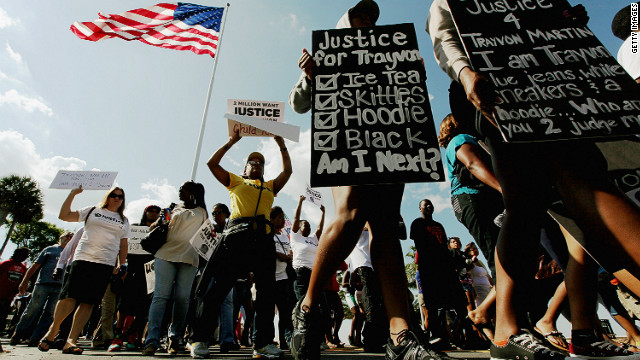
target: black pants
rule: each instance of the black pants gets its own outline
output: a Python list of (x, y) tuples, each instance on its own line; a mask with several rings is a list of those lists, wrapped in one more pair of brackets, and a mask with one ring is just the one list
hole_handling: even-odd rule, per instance
[(256, 300), (254, 304), (255, 314), (254, 325), (255, 329), (253, 342), (255, 348), (261, 348), (272, 342), (275, 334), (273, 323), (275, 300), (275, 265), (276, 257), (273, 236), (249, 231), (237, 236), (230, 236), (226, 238), (228, 246), (223, 246), (208, 263), (206, 273), (210, 270), (215, 280), (209, 291), (198, 294), (203, 298), (194, 324), (193, 338), (194, 342), (209, 342), (215, 327), (211, 325), (216, 323), (222, 302), (236, 282), (236, 279), (244, 277), (251, 270), (254, 274), (254, 280), (256, 287)]
[(451, 199), (454, 213), (459, 222), (465, 226), (476, 242), (483, 255), (487, 260), (487, 266), (491, 272), (491, 276), (495, 279), (495, 250), (500, 229), (494, 222), (495, 217), (504, 210), (504, 205), (501, 194), (492, 188), (485, 187), (481, 189), (479, 193), (475, 194), (463, 194), (453, 195)]
[(366, 320), (362, 333), (364, 346), (366, 350), (374, 350), (383, 346), (386, 342), (389, 335), (389, 326), (383, 301), (382, 300), (382, 294), (380, 284), (377, 275), (371, 267), (360, 267), (355, 270), (361, 279), (363, 288), (362, 293), (363, 308)]
[(294, 285), (294, 290), (296, 295), (296, 299), (299, 301), (307, 292), (309, 285), (312, 270), (305, 267), (295, 268), (296, 273), (296, 277)]
[(278, 326), (280, 343), (286, 342), (288, 344), (291, 339), (293, 329), (292, 318), (292, 310), (295, 305), (293, 298), (290, 298), (290, 294), (291, 280), (287, 279), (283, 279), (275, 282), (276, 289), (274, 293), (275, 295), (275, 305), (277, 306), (279, 319)]

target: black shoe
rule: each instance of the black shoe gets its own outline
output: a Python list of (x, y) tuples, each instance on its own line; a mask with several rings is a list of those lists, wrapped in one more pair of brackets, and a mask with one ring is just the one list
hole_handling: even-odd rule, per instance
[(301, 304), (304, 298), (303, 296), (297, 303), (292, 315), (293, 329), (293, 333), (290, 345), (291, 352), (295, 360), (320, 360), (320, 344), (322, 341), (323, 331), (317, 327), (323, 323), (318, 309), (309, 309), (305, 312), (300, 309)]
[(19, 344), (21, 340), (21, 339), (17, 337), (15, 335), (11, 337), (9, 345), (10, 344), (11, 346), (15, 346)]
[(439, 360), (450, 359), (449, 357), (430, 348), (427, 341), (421, 341), (419, 336), (412, 331), (408, 330), (403, 330), (398, 336), (398, 345), (394, 345), (389, 338), (385, 354), (385, 360)]
[(491, 360), (497, 360), (525, 359), (532, 360), (560, 360), (569, 359), (564, 355), (555, 351), (544, 345), (544, 343), (525, 330), (523, 330), (518, 334), (512, 335), (510, 336), (506, 345), (502, 347), (491, 344), (490, 350)]
[(155, 355), (156, 351), (158, 350), (158, 346), (157, 345), (153, 343), (150, 343), (146, 345), (142, 351), (142, 355), (147, 356), (151, 356)]
[(240, 349), (240, 345), (239, 345), (234, 342), (230, 343), (224, 343), (220, 344), (220, 350), (219, 348), (220, 353), (227, 353), (230, 351), (236, 351)]

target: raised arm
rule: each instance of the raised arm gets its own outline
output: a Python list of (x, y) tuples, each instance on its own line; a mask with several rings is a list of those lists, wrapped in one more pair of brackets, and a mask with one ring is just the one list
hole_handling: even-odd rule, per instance
[(224, 169), (220, 164), (220, 162), (223, 157), (230, 148), (241, 139), (238, 128), (229, 138), (229, 140), (211, 156), (207, 163), (207, 165), (214, 176), (220, 183), (226, 187), (230, 185), (230, 179), (229, 172)]
[(301, 195), (299, 199), (298, 205), (297, 205), (294, 217), (294, 220), (292, 224), (292, 229), (291, 229), (293, 233), (297, 233), (299, 231), (300, 227), (300, 217), (302, 204), (305, 199), (306, 199), (305, 196)]
[(281, 154), (282, 154), (283, 168), (282, 172), (274, 179), (274, 193), (277, 194), (285, 185), (288, 181), (292, 174), (292, 167), (290, 157), (283, 138), (279, 136), (275, 136), (274, 138), (279, 147)]
[(305, 48), (298, 62), (298, 65), (302, 71), (299, 79), (292, 89), (289, 95), (289, 103), (293, 110), (299, 113), (307, 113), (311, 108), (311, 76), (314, 63), (310, 55)]
[(71, 211), (71, 205), (75, 196), (83, 191), (82, 186), (71, 190), (69, 194), (63, 203), (60, 210), (59, 215), (59, 219), (65, 221), (71, 222), (75, 222), (79, 221), (79, 213), (76, 211)]
[(325, 217), (325, 209), (324, 205), (321, 205), (320, 208), (322, 213), (320, 222), (317, 228), (315, 233), (317, 238), (319, 239), (321, 236), (323, 229)]
[(489, 165), (484, 162), (479, 152), (484, 150), (478, 148), (477, 146), (466, 143), (459, 147), (456, 152), (456, 158), (476, 177), (481, 181), (491, 187), (500, 192), (502, 192), (501, 187), (495, 175)]

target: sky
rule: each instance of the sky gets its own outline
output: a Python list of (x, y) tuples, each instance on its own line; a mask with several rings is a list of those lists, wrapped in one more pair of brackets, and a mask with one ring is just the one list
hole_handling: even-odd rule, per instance
[[(145, 206), (155, 204), (165, 207), (178, 200), (178, 187), (190, 179), (200, 125), (213, 64), (212, 57), (189, 52), (162, 49), (135, 41), (129, 42), (113, 39), (96, 43), (78, 39), (68, 28), (75, 21), (91, 21), (98, 18), (98, 12), (118, 13), (155, 4), (146, 0), (112, 0), (107, 2), (91, 0), (53, 0), (42, 2), (0, 0), (0, 178), (12, 174), (27, 175), (38, 181), (44, 194), (44, 220), (68, 230), (77, 230), (82, 224), (59, 221), (56, 216), (69, 191), (48, 188), (58, 169), (118, 171), (116, 184), (124, 188), (127, 200), (125, 213), (133, 224), (139, 220)], [(217, 202), (229, 203), (228, 191), (213, 178), (205, 162), (228, 138), (225, 114), (227, 99), (269, 100), (285, 102), (300, 73), (297, 63), (303, 48), (311, 50), (311, 31), (334, 28), (341, 15), (358, 1), (330, 0), (281, 0), (275, 1), (244, 0), (231, 3), (220, 48), (203, 143), (195, 180), (205, 185), (208, 210)], [(449, 79), (434, 61), (431, 41), (424, 31), (430, 0), (377, 0), (381, 10), (378, 25), (414, 23), (427, 74), (427, 82), (436, 129), (449, 110), (448, 93)], [(309, 181), (310, 135), (310, 113), (298, 115), (286, 103), (284, 119), (286, 123), (301, 127), (300, 142), (285, 142), (292, 157), (294, 174), (274, 202), (292, 219), (298, 199)], [(456, 219), (451, 208), (448, 182), (411, 184), (406, 185), (401, 212), (407, 226), (419, 215), (418, 204), (423, 197), (431, 199), (435, 207), (434, 219), (444, 225), (448, 236), (460, 236), (464, 245), (473, 239)], [(280, 155), (274, 139), (245, 137), (228, 152), (221, 164), (228, 172), (241, 173), (248, 154), (256, 150), (263, 152), (267, 160), (265, 179), (273, 178), (283, 169)], [(622, 42), (611, 34), (610, 25), (614, 14), (630, 2), (619, 0), (582, 0), (590, 16), (589, 27), (614, 56)], [(95, 205), (105, 193), (87, 190), (75, 198), (72, 209)], [(320, 218), (320, 208), (306, 201), (302, 209), (302, 217), (310, 220), (314, 228)], [(320, 188), (326, 208), (326, 224), (332, 220), (334, 211), (330, 189)], [(226, 2), (200, 0), (201, 5), (224, 6)], [(10, 245), (1, 258), (8, 258), (15, 247)], [(413, 241), (402, 242), (406, 254)], [(4, 226), (0, 231), (0, 239), (4, 239), (7, 230)]]

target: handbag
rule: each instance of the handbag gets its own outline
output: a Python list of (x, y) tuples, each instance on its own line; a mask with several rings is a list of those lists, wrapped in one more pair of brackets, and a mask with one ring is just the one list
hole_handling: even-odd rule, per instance
[(168, 225), (161, 221), (147, 236), (143, 238), (140, 242), (142, 249), (154, 255), (167, 241)]

